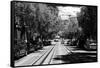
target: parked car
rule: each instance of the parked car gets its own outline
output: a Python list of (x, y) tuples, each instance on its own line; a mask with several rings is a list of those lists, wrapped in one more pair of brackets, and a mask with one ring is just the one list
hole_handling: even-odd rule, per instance
[(30, 43), (28, 44), (30, 45), (26, 44), (28, 45), (27, 49), (28, 53), (31, 53), (35, 51), (35, 46), (37, 45)]
[(58, 39), (54, 39), (54, 42), (58, 42), (60, 40)]
[(78, 45), (78, 41), (79, 40), (76, 39), (72, 40), (71, 45), (72, 46), (77, 46)]
[(37, 42), (35, 50), (42, 49), (43, 47), (43, 45), (42, 40), (41, 42)]
[(72, 43), (70, 39), (68, 42), (67, 40), (67, 45), (72, 45), (70, 44)]
[(43, 43), (44, 47), (45, 46), (51, 45), (51, 41), (49, 40), (44, 40)]
[(90, 50), (96, 50), (97, 48), (97, 44), (96, 40), (88, 39), (87, 40), (87, 41), (85, 45), (84, 44), (85, 49)]

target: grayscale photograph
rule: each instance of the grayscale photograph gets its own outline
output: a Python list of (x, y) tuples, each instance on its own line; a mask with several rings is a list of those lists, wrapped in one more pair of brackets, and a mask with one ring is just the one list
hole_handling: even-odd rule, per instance
[(89, 5), (68, 4), (54, 3), (47, 3), (37, 2), (19, 1), (12, 1), (11, 4), (11, 66), (17, 67), (32, 66), (37, 66), (52, 65), (67, 64), (84, 63), (97, 62), (97, 39), (97, 6)]

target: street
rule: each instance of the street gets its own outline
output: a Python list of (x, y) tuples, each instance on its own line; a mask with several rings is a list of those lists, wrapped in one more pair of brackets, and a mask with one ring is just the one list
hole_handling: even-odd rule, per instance
[(74, 63), (87, 62), (93, 62), (97, 61), (96, 58), (96, 51), (86, 51), (78, 48), (74, 46), (70, 46), (63, 44), (62, 45), (60, 40), (56, 42), (54, 42), (56, 43), (48, 46), (45, 46), (41, 49), (37, 51), (36, 51), (33, 53), (31, 53), (24, 57), (20, 59), (15, 61), (15, 66), (22, 66), (37, 65), (41, 65), (56, 64), (70, 63)]

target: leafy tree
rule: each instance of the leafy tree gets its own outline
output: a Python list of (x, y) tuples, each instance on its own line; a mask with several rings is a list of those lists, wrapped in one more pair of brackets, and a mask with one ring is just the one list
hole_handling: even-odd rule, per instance
[[(84, 45), (86, 42), (87, 38), (91, 38), (96, 40), (97, 36), (97, 7), (93, 6), (90, 6), (84, 7), (84, 5), (81, 9), (81, 13), (78, 14), (78, 17), (79, 25), (82, 29), (83, 33), (79, 38), (80, 41), (84, 43), (80, 43), (80, 45), (79, 43), (80, 47), (84, 47)], [(83, 44), (83, 45), (82, 46), (82, 44)]]

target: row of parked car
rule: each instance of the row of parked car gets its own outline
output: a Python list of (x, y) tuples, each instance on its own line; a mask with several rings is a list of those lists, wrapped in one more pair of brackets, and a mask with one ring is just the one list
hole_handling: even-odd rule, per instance
[[(84, 45), (83, 45), (83, 49), (90, 50), (96, 50), (97, 48), (97, 41), (92, 39), (87, 39)], [(64, 41), (64, 44), (68, 46), (68, 45), (70, 46), (74, 46), (81, 47), (79, 46), (83, 44), (83, 43), (79, 44), (80, 41), (76, 39), (67, 39), (67, 41)]]
[(46, 46), (51, 45), (51, 41), (47, 40), (41, 41), (36, 41), (30, 40), (30, 41), (26, 43), (26, 41), (24, 40), (15, 40), (14, 45), (15, 43), (14, 47), (14, 51), (13, 49), (14, 53), (14, 59), (16, 60), (24, 56), (28, 55), (28, 54), (36, 51), (43, 48), (43, 46)]

